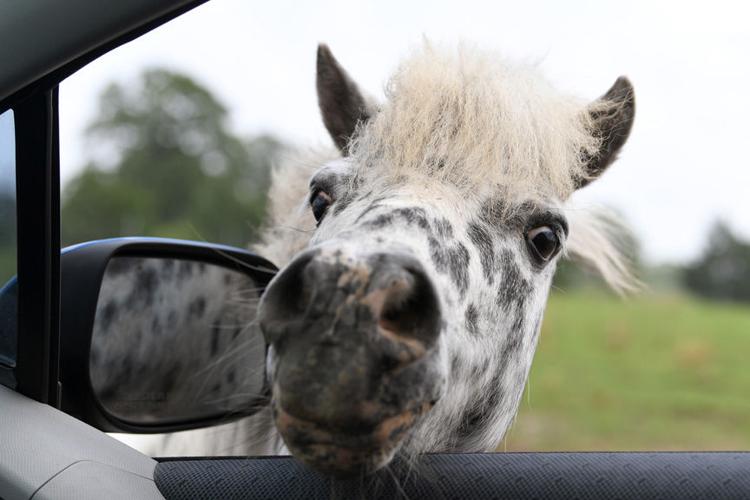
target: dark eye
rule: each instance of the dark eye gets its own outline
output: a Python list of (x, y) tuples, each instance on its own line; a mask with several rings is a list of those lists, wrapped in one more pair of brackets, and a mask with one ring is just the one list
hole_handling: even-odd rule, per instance
[(526, 237), (527, 243), (533, 255), (542, 263), (546, 263), (554, 257), (560, 248), (560, 243), (556, 232), (548, 226), (541, 226), (528, 231)]
[(325, 192), (321, 190), (319, 190), (312, 195), (310, 202), (311, 208), (316, 221), (319, 223), (322, 219), (332, 202), (332, 198)]

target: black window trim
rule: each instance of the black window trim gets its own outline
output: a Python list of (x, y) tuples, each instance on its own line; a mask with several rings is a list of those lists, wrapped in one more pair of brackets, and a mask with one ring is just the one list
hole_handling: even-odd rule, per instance
[(59, 331), (60, 275), (59, 270), (60, 236), (58, 86), (61, 81), (100, 56), (144, 34), (207, 1), (193, 0), (173, 9), (154, 19), (149, 19), (120, 36), (92, 47), (79, 57), (48, 73), (29, 85), (0, 100), (0, 113), (13, 108), (15, 123), (16, 145), (17, 238), (18, 318), (16, 367), (14, 371), (17, 391), (33, 399), (59, 408), (60, 400), (59, 373)]
[(57, 86), (50, 90), (33, 96), (14, 108), (16, 140), (17, 238), (18, 315), (16, 370), (17, 390), (38, 401), (58, 407), (59, 297), (59, 166), (58, 141)]

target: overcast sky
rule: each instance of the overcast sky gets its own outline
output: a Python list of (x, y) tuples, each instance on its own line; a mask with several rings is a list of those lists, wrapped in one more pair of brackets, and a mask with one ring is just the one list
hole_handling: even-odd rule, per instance
[(245, 135), (269, 132), (298, 145), (326, 145), (329, 140), (319, 118), (313, 83), (316, 43), (326, 41), (353, 77), (371, 94), (382, 97), (382, 86), (400, 59), (425, 36), (436, 41), (468, 40), (519, 60), (535, 62), (560, 89), (592, 100), (607, 90), (619, 74), (627, 75), (635, 85), (638, 106), (634, 130), (621, 158), (603, 178), (576, 195), (578, 204), (605, 203), (621, 211), (642, 241), (646, 257), (653, 261), (685, 261), (699, 254), (710, 222), (723, 217), (739, 233), (750, 239), (750, 163), (745, 155), (750, 129), (750, 54), (749, 3), (738, 2), (630, 2), (572, 1), (526, 2), (468, 1), (329, 1), (325, 2), (213, 0), (96, 61), (65, 81), (61, 88), (61, 159), (64, 181), (88, 158), (81, 136), (86, 123), (95, 114), (97, 93), (110, 81), (130, 82), (146, 67), (165, 66), (188, 73), (216, 93), (230, 110), (234, 129)]

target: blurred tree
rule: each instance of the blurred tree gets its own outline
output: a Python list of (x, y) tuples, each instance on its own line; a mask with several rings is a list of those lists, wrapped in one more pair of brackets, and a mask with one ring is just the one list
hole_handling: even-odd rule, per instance
[(744, 242), (737, 238), (725, 222), (717, 221), (709, 232), (708, 244), (702, 256), (695, 262), (685, 268), (684, 275), (684, 281), (687, 288), (699, 295), (720, 300), (745, 301), (750, 301), (750, 243)]
[(92, 239), (125, 235), (146, 235), (208, 240), (225, 244), (243, 245), (252, 240), (263, 217), (271, 163), (283, 149), (281, 143), (265, 135), (245, 142), (229, 130), (227, 111), (209, 91), (187, 76), (162, 69), (152, 69), (142, 73), (136, 86), (109, 85), (100, 96), (98, 117), (87, 127), (86, 138), (94, 159), (65, 187), (62, 198), (62, 239), (64, 245)]

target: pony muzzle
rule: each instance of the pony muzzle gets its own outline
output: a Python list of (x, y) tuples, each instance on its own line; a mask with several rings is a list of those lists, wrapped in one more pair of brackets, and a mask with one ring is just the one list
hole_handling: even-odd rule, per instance
[(271, 282), (260, 305), (259, 322), (264, 335), (274, 352), (274, 365), (271, 372), (273, 408), (277, 428), (291, 452), (304, 462), (326, 473), (341, 475), (372, 471), (388, 463), (413, 428), (438, 399), (443, 385), (437, 362), (437, 341), (442, 323), (439, 302), (433, 286), (417, 260), (407, 255), (379, 253), (355, 259), (341, 252), (316, 250), (302, 254)]

